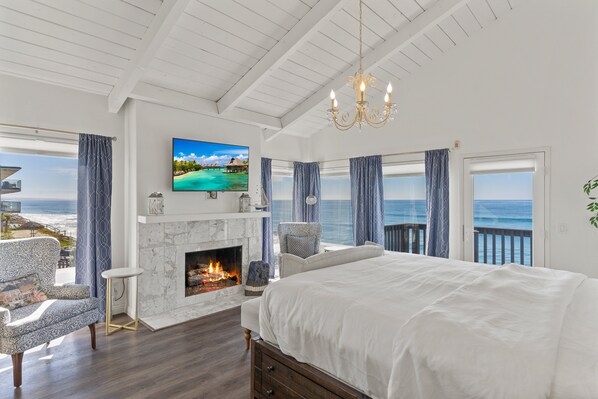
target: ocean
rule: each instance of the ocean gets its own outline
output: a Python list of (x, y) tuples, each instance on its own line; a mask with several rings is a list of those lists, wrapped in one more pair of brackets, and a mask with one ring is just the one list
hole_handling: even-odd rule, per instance
[[(532, 201), (526, 200), (475, 200), (474, 205), (474, 227), (483, 227), (528, 230), (532, 230)], [(26, 218), (40, 223), (54, 226), (66, 232), (70, 235), (76, 236), (77, 220), (76, 216), (77, 206), (76, 200), (21, 200), (21, 215)], [(321, 222), (323, 226), (322, 242), (352, 245), (353, 239), (351, 215), (351, 205), (349, 200), (322, 200), (321, 205)], [(409, 223), (420, 224), (426, 224), (425, 210), (426, 212), (425, 200), (385, 200), (385, 225)], [(283, 221), (292, 221), (292, 200), (273, 200), (273, 224), (275, 232), (277, 224)], [(525, 264), (531, 263), (530, 240), (525, 238), (524, 253)], [(519, 258), (519, 250), (515, 247), (516, 257)], [(484, 244), (480, 241), (480, 248)]]
[[(526, 200), (475, 200), (474, 205), (474, 226), (479, 227), (532, 230), (532, 201)], [(353, 241), (352, 236), (351, 205), (350, 200), (322, 200), (321, 205), (321, 222), (323, 227), (322, 242), (344, 244), (351, 245)], [(385, 225), (402, 224), (406, 223), (421, 224), (426, 224), (426, 200), (385, 200), (384, 206), (385, 210)], [(292, 221), (292, 200), (273, 200), (273, 226), (277, 226), (281, 221)], [(524, 252), (525, 264), (531, 263), (531, 259), (529, 238), (525, 239)], [(484, 242), (480, 242), (481, 247)]]
[(66, 234), (76, 237), (77, 221), (77, 200), (35, 200), (21, 199), (21, 211), (20, 215), (27, 219), (41, 223), (45, 225), (50, 225), (68, 233)]

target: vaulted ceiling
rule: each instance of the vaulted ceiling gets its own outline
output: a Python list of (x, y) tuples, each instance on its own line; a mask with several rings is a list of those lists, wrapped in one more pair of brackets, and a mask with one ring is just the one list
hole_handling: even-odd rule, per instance
[[(117, 113), (127, 98), (135, 98), (261, 126), (268, 140), (287, 134), (309, 137), (328, 125), (325, 111), (328, 106), (328, 93), (334, 88), (342, 105), (347, 106), (354, 102), (353, 90), (346, 86), (346, 78), (355, 72), (358, 59), (358, 0), (13, 0), (0, 0), (0, 73), (60, 85), (107, 96), (107, 109)], [(387, 81), (397, 82), (407, 78), (506, 14), (522, 0), (363, 0), (364, 69), (384, 83), (368, 93), (381, 101)]]

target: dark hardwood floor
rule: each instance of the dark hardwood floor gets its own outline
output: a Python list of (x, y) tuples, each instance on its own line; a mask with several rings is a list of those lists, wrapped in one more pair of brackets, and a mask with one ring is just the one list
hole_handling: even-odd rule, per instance
[(97, 325), (97, 350), (91, 350), (90, 333), (87, 327), (65, 337), (62, 341), (56, 340), (37, 351), (25, 353), (23, 363), (23, 385), (15, 390), (13, 386), (11, 357), (2, 355), (0, 359), (0, 398), (42, 399), (47, 398), (159, 398), (229, 399), (249, 398), (250, 353), (244, 350), (245, 345), (240, 324), (240, 307), (155, 332), (151, 332), (141, 325), (138, 332), (118, 332), (106, 338), (103, 324)]

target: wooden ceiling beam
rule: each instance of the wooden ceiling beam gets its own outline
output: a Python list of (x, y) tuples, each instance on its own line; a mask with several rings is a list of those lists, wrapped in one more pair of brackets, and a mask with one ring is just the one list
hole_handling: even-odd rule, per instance
[(110, 112), (117, 113), (131, 93), (143, 75), (147, 67), (163, 43), (167, 38), (170, 32), (187, 6), (190, 0), (164, 0), (161, 6), (152, 21), (134, 54), (132, 59), (128, 62), (127, 66), (108, 96), (108, 108)]
[(279, 41), (217, 102), (219, 113), (229, 112), (233, 108), (246, 96), (263, 82), (272, 72), (278, 68), (307, 41), (312, 34), (316, 32), (334, 16), (342, 7), (347, 0), (320, 0), (308, 13), (291, 28), (283, 38)]
[(231, 110), (224, 115), (219, 114), (216, 102), (187, 94), (149, 84), (141, 81), (129, 95), (129, 97), (135, 99), (206, 115), (239, 122), (260, 127), (272, 131), (278, 131), (281, 127), (280, 119), (274, 117), (243, 109), (235, 109)]

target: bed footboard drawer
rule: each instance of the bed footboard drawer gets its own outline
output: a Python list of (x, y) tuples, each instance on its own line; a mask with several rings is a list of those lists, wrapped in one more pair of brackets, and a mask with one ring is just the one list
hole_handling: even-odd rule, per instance
[(285, 355), (276, 348), (260, 340), (252, 340), (251, 398), (257, 399), (270, 398), (305, 399), (366, 399), (366, 396), (336, 379), (308, 365), (298, 362), (291, 357)]

